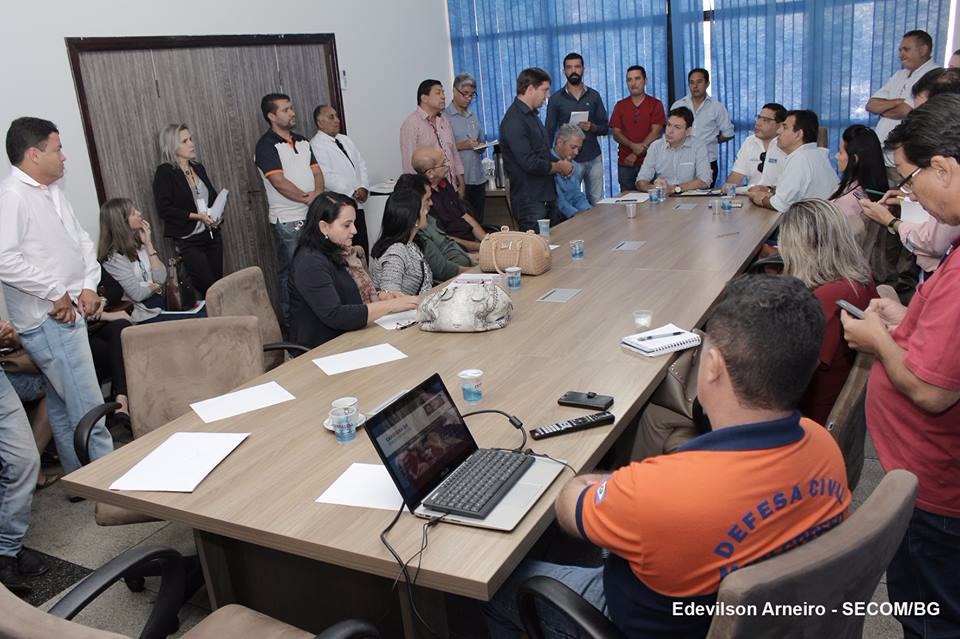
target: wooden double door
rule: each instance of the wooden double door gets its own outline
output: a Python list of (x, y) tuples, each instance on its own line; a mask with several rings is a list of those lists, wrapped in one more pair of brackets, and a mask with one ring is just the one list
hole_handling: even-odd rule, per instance
[[(276, 259), (262, 181), (253, 162), (255, 144), (268, 127), (260, 111), (260, 99), (269, 92), (288, 93), (297, 112), (297, 132), (310, 138), (315, 132), (311, 111), (319, 104), (332, 104), (342, 113), (333, 35), (245, 36), (71, 39), (67, 40), (100, 202), (115, 197), (130, 197), (153, 225), (155, 240), (159, 240), (163, 227), (155, 211), (152, 189), (153, 175), (160, 161), (159, 132), (168, 124), (185, 123), (192, 133), (200, 157), (216, 189), (230, 190), (223, 228), (225, 274), (254, 264), (263, 268), (272, 299), (277, 300)], [(171, 242), (164, 240), (161, 252), (165, 258), (173, 254)]]

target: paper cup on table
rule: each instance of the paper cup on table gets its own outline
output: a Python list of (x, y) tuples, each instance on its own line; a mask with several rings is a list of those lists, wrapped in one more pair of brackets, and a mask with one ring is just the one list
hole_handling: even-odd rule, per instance
[(649, 310), (638, 310), (633, 312), (633, 316), (635, 328), (642, 331), (651, 328), (653, 312)]
[(630, 201), (625, 203), (626, 211), (628, 219), (633, 219), (637, 217), (638, 202), (634, 201)]
[(478, 369), (467, 369), (460, 372), (458, 375), (462, 392), (463, 398), (467, 403), (478, 403), (482, 398), (482, 384), (483, 372)]

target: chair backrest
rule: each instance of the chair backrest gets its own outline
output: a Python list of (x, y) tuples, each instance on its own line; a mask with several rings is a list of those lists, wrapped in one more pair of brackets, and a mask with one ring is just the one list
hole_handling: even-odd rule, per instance
[(841, 450), (846, 465), (849, 491), (853, 491), (858, 483), (864, 462), (864, 451), (866, 431), (865, 404), (865, 392), (867, 383), (874, 360), (874, 356), (866, 353), (858, 353), (853, 365), (828, 417), (826, 427), (831, 433)]
[(52, 637), (67, 639), (123, 639), (123, 636), (107, 631), (91, 628), (59, 618), (27, 603), (0, 585), (0, 637), (7, 639), (46, 639)]
[[(225, 276), (210, 286), (206, 294), (208, 317), (253, 316), (258, 318), (262, 344), (268, 344), (282, 341), (281, 329), (267, 290), (263, 273), (260, 267), (252, 266)], [(269, 370), (284, 362), (284, 350), (263, 353), (264, 369)]]
[(188, 412), (190, 403), (226, 393), (251, 380), (263, 373), (262, 343), (256, 317), (224, 317), (176, 320), (130, 327), (121, 333), (125, 369), (128, 382), (128, 396), (134, 437), (139, 437)]
[[(916, 476), (904, 470), (894, 470), (887, 474), (869, 498), (840, 525), (805, 544), (776, 557), (733, 572), (721, 582), (717, 601), (734, 606), (756, 606), (757, 615), (714, 616), (706, 639), (824, 637), (835, 639), (860, 639), (865, 617), (839, 614), (843, 602), (870, 601), (882, 575), (901, 542), (911, 517), (918, 486)], [(810, 614), (802, 616), (761, 614), (767, 604), (808, 606)], [(819, 615), (812, 609), (819, 605), (825, 606), (825, 614)]]

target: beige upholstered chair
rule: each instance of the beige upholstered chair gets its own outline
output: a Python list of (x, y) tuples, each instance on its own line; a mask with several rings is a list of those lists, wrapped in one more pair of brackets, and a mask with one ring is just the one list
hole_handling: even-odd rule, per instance
[(295, 355), (309, 350), (302, 346), (283, 342), (281, 329), (267, 291), (263, 273), (259, 266), (246, 268), (225, 276), (213, 284), (208, 290), (206, 296), (208, 317), (247, 316), (253, 315), (258, 318), (264, 353), (263, 357), (265, 370), (270, 370), (284, 362), (284, 350), (289, 350)]
[[(894, 470), (887, 474), (867, 500), (840, 525), (811, 541), (778, 556), (733, 572), (721, 582), (717, 601), (730, 606), (755, 606), (760, 612), (768, 602), (785, 605), (824, 605), (827, 613), (821, 616), (762, 615), (714, 616), (706, 639), (778, 639), (800, 637), (829, 637), (833, 639), (860, 639), (865, 617), (829, 613), (833, 609), (840, 609), (843, 602), (870, 601), (882, 575), (901, 542), (912, 514), (918, 486), (916, 476), (904, 470)], [(546, 577), (533, 577), (522, 586), (518, 595), (518, 606), (527, 635), (532, 639), (542, 638), (535, 603), (535, 599), (545, 599), (585, 631), (587, 637), (619, 638), (624, 636), (610, 621), (572, 590), (556, 580)]]
[[(64, 639), (122, 639), (122, 635), (83, 626), (70, 620), (90, 602), (130, 570), (147, 563), (161, 566), (161, 585), (151, 613), (140, 635), (141, 639), (158, 639), (176, 631), (178, 623), (177, 616), (184, 596), (184, 573), (182, 557), (175, 550), (159, 547), (135, 547), (99, 568), (76, 586), (47, 612), (31, 606), (0, 586), (0, 637), (7, 639), (46, 639), (52, 637)], [(239, 605), (227, 605), (216, 610), (182, 636), (186, 639), (219, 639), (223, 637), (256, 637), (260, 639), (364, 639), (379, 637), (375, 627), (363, 621), (350, 620), (334, 625), (318, 635), (310, 633)]]

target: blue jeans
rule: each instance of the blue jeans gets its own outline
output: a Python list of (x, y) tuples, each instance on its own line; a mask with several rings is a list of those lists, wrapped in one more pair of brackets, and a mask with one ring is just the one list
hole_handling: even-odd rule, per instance
[(618, 181), (621, 192), (636, 190), (636, 179), (640, 169), (640, 166), (634, 167), (618, 165)]
[[(78, 314), (74, 323), (61, 323), (49, 316), (39, 327), (19, 334), (24, 348), (47, 379), (47, 406), (53, 437), (64, 472), (69, 473), (79, 468), (80, 464), (74, 449), (74, 432), (79, 421), (88, 411), (102, 403), (103, 399), (96, 375), (88, 338), (86, 321)], [(91, 434), (89, 452), (91, 459), (96, 459), (113, 451), (112, 438), (102, 418), (95, 426)]]
[(921, 637), (925, 639), (955, 638), (960, 636), (960, 519), (934, 514), (915, 507), (907, 532), (887, 570), (887, 589), (890, 602), (938, 602), (940, 610), (938, 615), (897, 617), (903, 627), (905, 638)]
[(583, 167), (583, 183), (585, 187), (584, 191), (591, 206), (596, 206), (597, 202), (604, 197), (604, 171), (602, 155), (599, 155), (591, 161), (576, 161)]
[(0, 373), (0, 556), (14, 556), (21, 550), (22, 540), (29, 526), (33, 494), (40, 465), (39, 455), (26, 414), (20, 401), (5, 373)]
[(294, 222), (278, 222), (271, 225), (274, 237), (278, 263), (278, 273), (279, 295), (281, 314), (280, 322), (283, 327), (289, 327), (289, 293), (288, 286), (290, 265), (297, 245), (300, 229), (304, 222), (299, 220)]
[[(603, 566), (594, 568), (562, 565), (535, 560), (525, 560), (513, 573), (490, 601), (481, 605), (486, 619), (489, 635), (494, 639), (509, 637), (520, 637), (523, 633), (517, 605), (517, 592), (524, 582), (533, 576), (548, 576), (562, 582), (608, 616), (603, 587)], [(538, 616), (545, 636), (549, 638), (571, 638), (580, 636), (575, 627), (553, 608), (538, 601)]]

